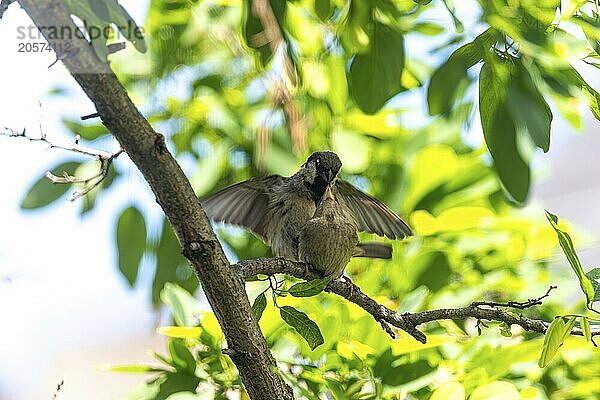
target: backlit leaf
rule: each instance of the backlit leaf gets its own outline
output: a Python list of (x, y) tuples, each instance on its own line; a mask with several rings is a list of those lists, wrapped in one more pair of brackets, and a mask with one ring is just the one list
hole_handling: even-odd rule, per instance
[[(20, 205), (21, 209), (34, 209), (44, 207), (54, 202), (66, 193), (72, 185), (65, 184), (54, 184), (44, 175), (37, 180), (28, 191)], [(53, 174), (60, 177), (64, 176), (65, 173), (72, 176), (81, 163), (72, 161), (68, 161), (60, 164), (49, 171)]]
[(136, 207), (130, 206), (121, 213), (117, 222), (115, 238), (117, 247), (118, 263), (119, 270), (126, 279), (130, 286), (133, 286), (137, 278), (140, 263), (146, 248), (146, 243), (147, 237), (146, 226), (144, 217)]
[(369, 48), (367, 52), (355, 56), (350, 65), (348, 77), (350, 94), (362, 111), (369, 114), (377, 112), (391, 98), (403, 90), (401, 80), (405, 62), (404, 47), (404, 39), (402, 34), (376, 21), (373, 26), (373, 31)]

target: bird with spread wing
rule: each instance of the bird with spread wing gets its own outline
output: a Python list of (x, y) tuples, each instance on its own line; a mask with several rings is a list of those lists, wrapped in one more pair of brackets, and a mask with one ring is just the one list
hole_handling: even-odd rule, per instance
[[(348, 182), (337, 177), (342, 164), (338, 156), (330, 151), (314, 152), (295, 174), (289, 177), (274, 175), (255, 178), (232, 185), (214, 193), (201, 200), (201, 204), (210, 219), (215, 221), (229, 223), (247, 228), (272, 248), (274, 254), (294, 261), (306, 261), (299, 254), (299, 243), (302, 231), (308, 221), (314, 218), (316, 209), (329, 189), (339, 204), (341, 215), (348, 219), (358, 231), (368, 232), (394, 239), (402, 239), (413, 234), (411, 229), (400, 217), (381, 202), (356, 188)], [(374, 258), (391, 258), (391, 246), (383, 243), (361, 243), (356, 242), (351, 255)]]

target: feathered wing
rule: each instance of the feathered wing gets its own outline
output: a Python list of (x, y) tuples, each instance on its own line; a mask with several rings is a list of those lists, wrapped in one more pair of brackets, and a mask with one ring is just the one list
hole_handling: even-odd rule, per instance
[(278, 175), (271, 175), (264, 177), (259, 177), (235, 184), (210, 195), (201, 200), (201, 204), (208, 217), (213, 220), (219, 222), (224, 222), (244, 227), (248, 229), (264, 241), (267, 241), (267, 220), (266, 216), (270, 199), (271, 187), (278, 185), (286, 178)]
[(374, 233), (380, 236), (386, 236), (392, 239), (401, 239), (412, 234), (410, 227), (396, 214), (385, 205), (367, 194), (359, 190), (346, 181), (338, 179), (335, 185), (342, 198), (354, 216), (359, 230)]

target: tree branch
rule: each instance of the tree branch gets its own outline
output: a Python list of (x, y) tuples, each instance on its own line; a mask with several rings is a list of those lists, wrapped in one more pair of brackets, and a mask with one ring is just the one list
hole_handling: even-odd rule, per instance
[[(553, 286), (541, 297), (523, 302), (496, 303), (490, 302), (475, 302), (468, 306), (459, 308), (445, 308), (413, 313), (398, 313), (377, 302), (362, 292), (359, 287), (349, 280), (350, 279), (331, 281), (325, 290), (336, 294), (356, 304), (373, 316), (373, 317), (392, 338), (397, 337), (391, 326), (401, 329), (422, 343), (426, 343), (426, 335), (418, 329), (420, 325), (438, 320), (474, 318), (478, 320), (485, 320), (503, 322), (510, 326), (515, 325), (521, 326), (526, 331), (544, 334), (549, 324), (541, 320), (531, 319), (519, 314), (498, 309), (495, 307), (513, 307), (522, 309), (536, 305), (542, 304), (542, 299), (546, 298), (555, 287)], [(307, 268), (307, 264), (286, 260), (282, 258), (264, 258), (241, 261), (231, 267), (245, 279), (257, 275), (273, 275), (279, 273), (290, 275), (301, 279), (310, 280), (322, 278), (320, 274)], [(571, 335), (583, 336), (583, 332), (578, 328), (573, 328)], [(600, 336), (600, 330), (593, 330), (592, 336)]]
[(276, 370), (277, 366), (251, 310), (242, 279), (231, 271), (229, 263), (191, 186), (181, 168), (167, 148), (164, 136), (156, 132), (135, 106), (119, 81), (107, 64), (98, 60), (91, 45), (80, 35), (68, 35), (62, 38), (51, 32), (76, 32), (77, 28), (72, 21), (61, 0), (18, 0), (53, 48), (58, 52), (57, 59), (61, 60), (74, 78), (94, 104), (103, 123), (112, 133), (133, 162), (145, 177), (175, 232), (185, 255), (191, 263), (212, 308), (224, 332), (231, 356), (252, 399), (293, 399), (293, 392)]
[(55, 148), (90, 156), (97, 158), (100, 163), (100, 167), (97, 174), (86, 178), (80, 178), (66, 174), (59, 176), (54, 175), (50, 171), (46, 172), (46, 177), (55, 184), (83, 184), (83, 188), (74, 192), (69, 199), (73, 201), (87, 194), (103, 182), (110, 172), (110, 168), (114, 159), (123, 153), (123, 149), (119, 149), (111, 153), (86, 147), (80, 145), (78, 135), (75, 139), (74, 144), (70, 145), (63, 145), (52, 142), (47, 138), (46, 134), (42, 132), (40, 137), (34, 137), (27, 135), (26, 130), (19, 131), (5, 127), (0, 133), (0, 135), (17, 138), (23, 138), (33, 142), (42, 142), (48, 144), (50, 148)]

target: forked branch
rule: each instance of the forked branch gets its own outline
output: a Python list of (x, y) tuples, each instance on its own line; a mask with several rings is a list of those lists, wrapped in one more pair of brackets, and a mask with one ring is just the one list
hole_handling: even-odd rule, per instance
[(23, 138), (33, 142), (42, 142), (48, 144), (50, 148), (54, 148), (94, 157), (100, 162), (100, 167), (98, 172), (94, 176), (83, 178), (77, 177), (64, 173), (63, 176), (58, 176), (49, 171), (45, 174), (54, 184), (79, 184), (83, 185), (82, 189), (75, 191), (70, 198), (72, 201), (85, 195), (102, 183), (109, 174), (112, 163), (123, 151), (121, 148), (111, 153), (82, 146), (79, 143), (79, 135), (72, 144), (58, 144), (48, 139), (45, 133), (42, 132), (39, 137), (29, 136), (25, 129), (19, 131), (10, 128), (4, 127), (0, 135), (16, 138)]

